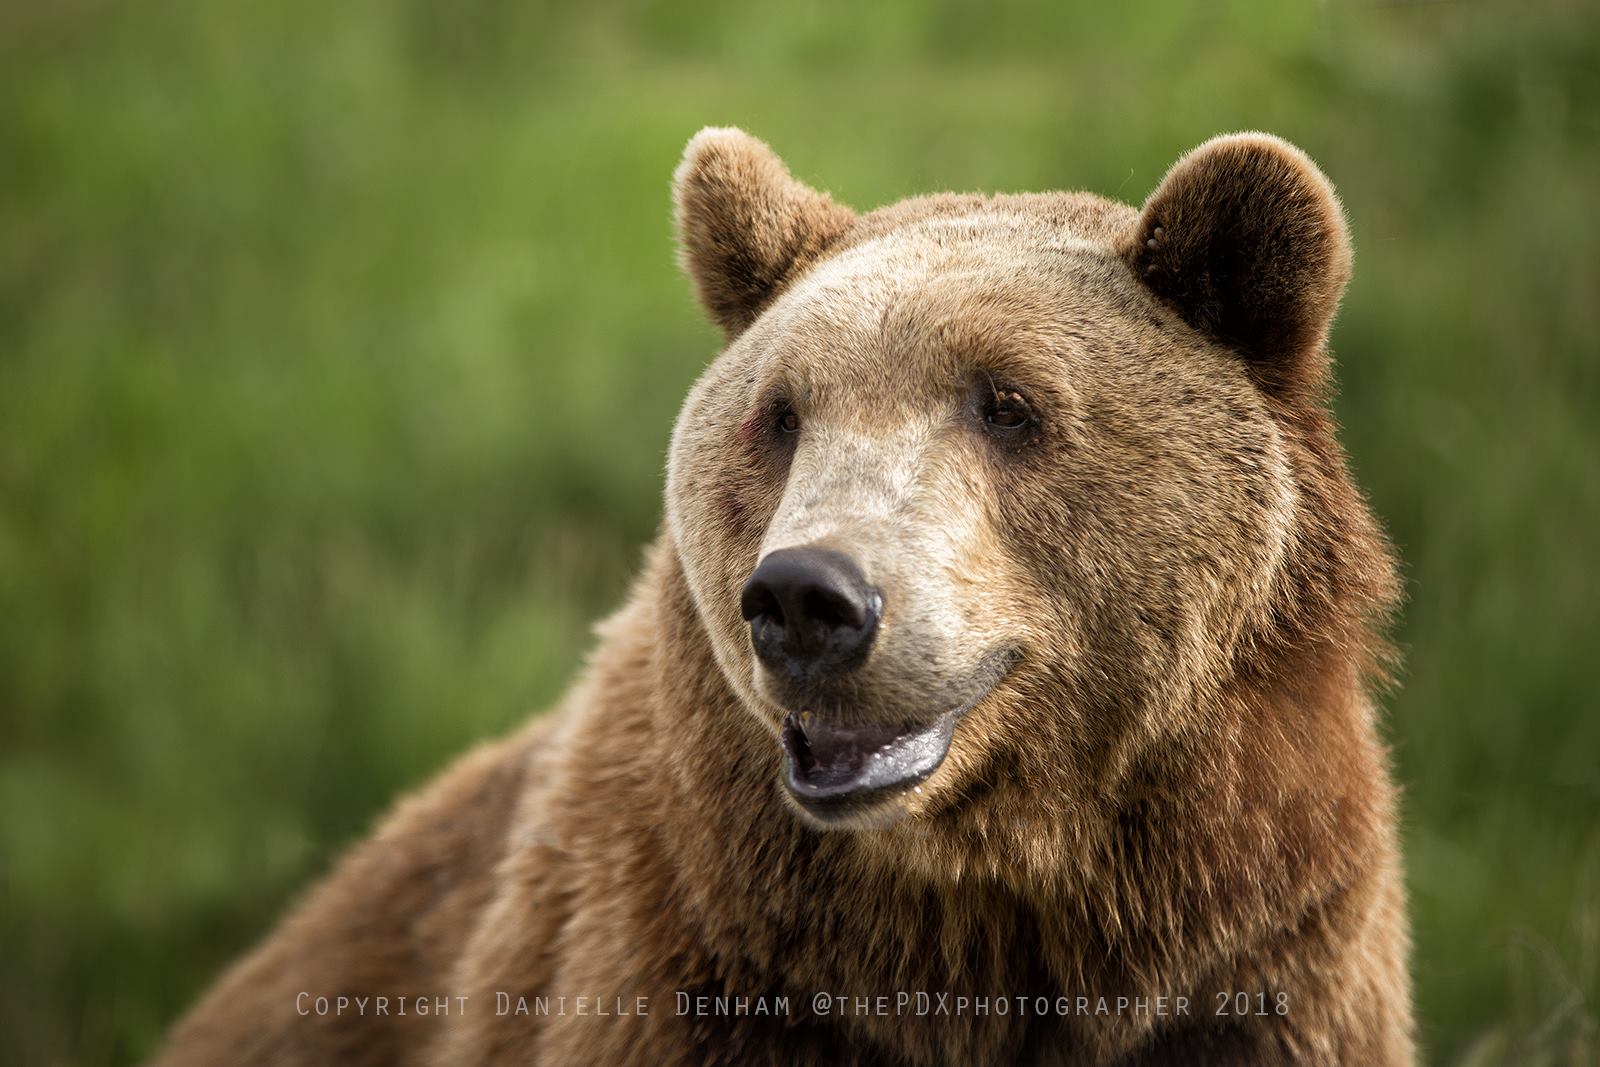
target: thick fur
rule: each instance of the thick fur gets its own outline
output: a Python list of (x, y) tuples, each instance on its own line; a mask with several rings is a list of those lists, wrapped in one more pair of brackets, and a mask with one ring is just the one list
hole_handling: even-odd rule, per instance
[[(730, 344), (689, 396), (673, 439), (664, 528), (623, 610), (603, 627), (596, 656), (558, 713), (516, 738), (473, 755), (397, 813), (175, 1029), (161, 1063), (586, 1064), (1405, 1064), (1413, 1059), (1407, 929), (1396, 843), (1395, 801), (1368, 691), (1387, 657), (1381, 629), (1397, 597), (1390, 551), (1348, 474), (1327, 407), (1327, 331), (1350, 266), (1343, 219), (1328, 183), (1299, 151), (1261, 134), (1220, 138), (1184, 157), (1141, 211), (1083, 194), (924, 197), (858, 217), (791, 179), (769, 149), (738, 131), (709, 129), (692, 141), (675, 181), (685, 264)], [(850, 553), (886, 595), (883, 634), (834, 714), (887, 721), (974, 699), (939, 770), (872, 824), (825, 832), (798, 813), (779, 787), (781, 699), (752, 656), (737, 591), (764, 552), (816, 542)], [(973, 997), (1167, 998), (1168, 1013), (926, 1015), (812, 1010), (815, 993), (867, 998), (917, 992)], [(466, 996), (465, 1009), (418, 1020), (297, 1016), (297, 994)], [(1024, 391), (1040, 418), (1026, 442), (998, 448), (972, 406), (1000, 387)], [(497, 995), (649, 1003), (646, 1015), (497, 1014)], [(755, 997), (789, 997), (781, 1015), (678, 1015), (679, 995)], [(1010, 669), (989, 689), (972, 687), (998, 652)], [(1214, 1014), (1240, 992), (1267, 1014)], [(799, 434), (774, 434), (771, 413), (797, 412)]]

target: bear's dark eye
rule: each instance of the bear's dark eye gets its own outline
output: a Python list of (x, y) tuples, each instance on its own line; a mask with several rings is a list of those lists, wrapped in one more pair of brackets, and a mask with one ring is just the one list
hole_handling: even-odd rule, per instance
[(1037, 425), (1037, 420), (1030, 405), (1020, 392), (1012, 389), (990, 387), (986, 393), (982, 406), (982, 413), (986, 430), (996, 437), (1018, 443), (1031, 434)]
[(780, 409), (777, 419), (777, 427), (782, 433), (797, 433), (801, 427), (800, 417), (790, 408), (786, 406)]

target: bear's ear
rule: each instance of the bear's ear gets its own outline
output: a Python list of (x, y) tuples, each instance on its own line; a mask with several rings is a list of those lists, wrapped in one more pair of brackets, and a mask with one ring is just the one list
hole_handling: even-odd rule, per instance
[(735, 128), (704, 128), (689, 142), (673, 180), (681, 263), (695, 284), (701, 304), (731, 338), (744, 330), (786, 283), (817, 258), (854, 222), (854, 212), (793, 178), (779, 158), (762, 142)]
[(1257, 132), (1215, 137), (1178, 160), (1145, 204), (1134, 232), (1126, 237), (1121, 251), (1137, 276), (1195, 327), (1241, 353), (1260, 385), (1271, 394), (1304, 396), (1322, 388), (1328, 374), (1327, 333), (1350, 272), (1352, 254), (1344, 214), (1329, 182), (1305, 153), (1278, 138)]

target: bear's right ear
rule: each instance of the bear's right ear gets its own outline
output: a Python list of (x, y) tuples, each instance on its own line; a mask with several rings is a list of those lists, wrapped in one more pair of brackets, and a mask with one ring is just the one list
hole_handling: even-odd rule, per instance
[(765, 144), (736, 128), (705, 128), (689, 142), (673, 180), (681, 263), (694, 282), (701, 303), (730, 339), (744, 330), (787, 282), (820, 256), (854, 222), (854, 212), (793, 178), (779, 158)]
[(1216, 137), (1179, 159), (1147, 201), (1132, 232), (1123, 239), (1122, 254), (1140, 280), (1195, 327), (1238, 352), (1262, 388), (1275, 395), (1316, 396), (1328, 376), (1327, 333), (1350, 273), (1351, 247), (1342, 210), (1329, 182), (1305, 154), (1283, 140), (1259, 132)]

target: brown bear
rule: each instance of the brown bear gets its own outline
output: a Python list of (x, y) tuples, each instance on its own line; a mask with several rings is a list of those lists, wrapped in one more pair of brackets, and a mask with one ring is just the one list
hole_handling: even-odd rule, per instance
[(1382, 631), (1398, 595), (1392, 553), (1347, 470), (1330, 413), (1328, 330), (1351, 266), (1346, 224), (1329, 182), (1300, 150), (1262, 133), (1218, 137), (1179, 160), (1140, 210), (1084, 193), (926, 196), (860, 215), (795, 180), (767, 147), (736, 129), (705, 129), (690, 142), (674, 183), (683, 265), (729, 343), (688, 396), (672, 438), (663, 528), (625, 607), (602, 628), (594, 658), (558, 711), (467, 758), (401, 807), (173, 1030), (160, 1064), (1397, 1064), (1413, 1060), (1407, 925), (1397, 853), (1395, 798), (1369, 695), (1389, 656)]

